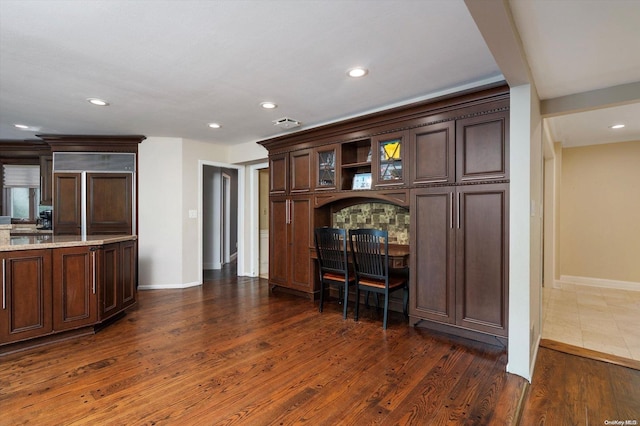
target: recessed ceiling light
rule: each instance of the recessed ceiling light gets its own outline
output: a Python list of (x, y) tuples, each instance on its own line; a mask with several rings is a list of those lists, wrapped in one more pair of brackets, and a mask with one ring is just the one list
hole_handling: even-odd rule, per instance
[(19, 128), (17, 129), (27, 130), (31, 127), (28, 126), (23, 124), (14, 124), (14, 127)]
[(98, 98), (87, 98), (87, 101), (92, 104), (98, 106), (107, 106), (110, 104), (106, 101)]
[(347, 71), (348, 76), (356, 78), (361, 77), (362, 77), (368, 74), (368, 70), (364, 68), (360, 67), (355, 67), (357, 68), (352, 68)]
[(261, 103), (260, 106), (265, 109), (273, 109), (277, 108), (277, 104), (273, 103), (275, 102), (266, 101)]
[(618, 129), (623, 128), (626, 126), (623, 124), (616, 124), (609, 127), (612, 129)]
[(217, 129), (222, 127), (221, 126), (219, 123), (210, 123), (207, 125), (211, 128)]

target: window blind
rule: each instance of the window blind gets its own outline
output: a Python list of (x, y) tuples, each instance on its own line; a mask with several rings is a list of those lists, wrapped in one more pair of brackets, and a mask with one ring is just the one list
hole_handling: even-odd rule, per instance
[(21, 187), (38, 188), (40, 185), (40, 167), (37, 165), (3, 165), (3, 171), (4, 187)]

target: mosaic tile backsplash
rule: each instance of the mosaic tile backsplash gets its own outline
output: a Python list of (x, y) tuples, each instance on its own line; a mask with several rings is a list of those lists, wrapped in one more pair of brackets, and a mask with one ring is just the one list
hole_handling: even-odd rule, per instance
[(347, 229), (368, 228), (380, 229), (388, 231), (390, 244), (398, 244), (409, 245), (409, 233), (410, 219), (409, 210), (405, 208), (390, 204), (380, 203), (364, 203), (345, 208), (333, 214), (332, 219), (332, 227)]

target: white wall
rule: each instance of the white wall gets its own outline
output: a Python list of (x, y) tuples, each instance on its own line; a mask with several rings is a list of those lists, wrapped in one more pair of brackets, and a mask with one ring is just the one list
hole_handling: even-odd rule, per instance
[(530, 341), (530, 270), (531, 257), (530, 236), (531, 164), (530, 160), (531, 150), (531, 85), (523, 85), (511, 88), (510, 109), (510, 194), (509, 219), (509, 331), (507, 371), (531, 380)]
[(139, 251), (139, 289), (150, 288), (174, 287), (182, 285), (182, 234), (181, 230), (182, 216), (181, 194), (182, 190), (182, 138), (149, 137), (139, 145), (138, 164), (138, 219)]

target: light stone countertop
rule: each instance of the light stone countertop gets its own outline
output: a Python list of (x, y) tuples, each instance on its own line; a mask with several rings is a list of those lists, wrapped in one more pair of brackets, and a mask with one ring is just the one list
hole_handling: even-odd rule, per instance
[(100, 245), (132, 240), (137, 240), (137, 235), (92, 235), (84, 236), (62, 235), (42, 234), (33, 236), (11, 236), (9, 244), (0, 244), (0, 252), (35, 249), (60, 248), (69, 247)]

